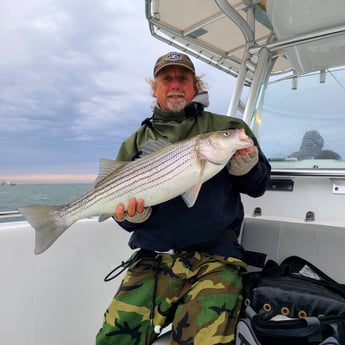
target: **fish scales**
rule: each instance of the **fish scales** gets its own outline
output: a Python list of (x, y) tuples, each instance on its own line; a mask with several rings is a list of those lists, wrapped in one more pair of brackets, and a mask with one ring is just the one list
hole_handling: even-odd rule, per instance
[[(252, 146), (254, 141), (247, 137), (243, 130), (230, 130), (214, 132), (198, 135), (192, 138), (161, 148), (134, 161), (125, 163), (105, 162), (101, 169), (100, 176), (94, 186), (81, 197), (66, 205), (54, 206), (31, 205), (18, 208), (22, 215), (26, 218), (36, 231), (35, 253), (40, 254), (52, 245), (72, 224), (80, 219), (100, 214), (100, 222), (113, 215), (116, 207), (120, 202), (127, 206), (130, 197), (134, 197), (144, 199), (145, 206), (152, 206), (182, 195), (187, 207), (192, 207), (196, 201), (201, 184), (222, 170), (235, 151)], [(108, 173), (113, 165), (113, 171)]]
[[(155, 156), (153, 160), (145, 159), (146, 157), (139, 159), (132, 165), (126, 164), (122, 169), (120, 174), (115, 175), (103, 185), (102, 182), (93, 189), (91, 189), (85, 197), (79, 199), (68, 205), (67, 214), (74, 214), (76, 210), (80, 212), (80, 208), (91, 207), (102, 200), (108, 201), (115, 198), (118, 199), (122, 196), (128, 194), (132, 195), (145, 192), (144, 191), (166, 182), (192, 166), (191, 159), (196, 159), (195, 144), (188, 143), (188, 145), (179, 146), (177, 149), (164, 150)], [(131, 175), (131, 180), (128, 179), (129, 172)]]

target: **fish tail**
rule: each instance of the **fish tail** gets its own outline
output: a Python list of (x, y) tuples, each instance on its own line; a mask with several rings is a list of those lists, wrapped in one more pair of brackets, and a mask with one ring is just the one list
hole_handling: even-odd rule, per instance
[(71, 224), (68, 224), (65, 217), (61, 211), (64, 206), (47, 206), (34, 205), (30, 206), (24, 206), (17, 209), (23, 215), (36, 231), (35, 238), (35, 254), (41, 254), (51, 246), (67, 229)]

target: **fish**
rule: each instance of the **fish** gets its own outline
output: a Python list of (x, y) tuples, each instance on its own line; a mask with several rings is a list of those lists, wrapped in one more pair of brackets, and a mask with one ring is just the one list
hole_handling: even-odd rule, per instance
[(253, 146), (253, 139), (246, 135), (244, 129), (231, 129), (229, 130), (208, 132), (172, 144), (162, 139), (156, 140), (149, 140), (142, 149), (142, 153), (139, 158), (129, 162), (123, 162), (106, 159), (101, 159), (99, 173), (93, 186), (81, 196), (68, 204), (53, 206), (31, 205), (19, 207), (18, 211), (22, 214), (35, 230), (35, 254), (40, 254), (47, 250), (69, 227), (80, 219), (98, 216), (98, 221), (101, 222), (113, 216), (117, 205), (121, 203), (127, 207), (129, 199), (133, 197), (144, 200), (145, 207), (153, 206), (167, 201), (181, 195), (187, 207), (191, 207), (195, 204), (202, 184), (214, 176), (223, 169), (234, 153), (238, 150)]

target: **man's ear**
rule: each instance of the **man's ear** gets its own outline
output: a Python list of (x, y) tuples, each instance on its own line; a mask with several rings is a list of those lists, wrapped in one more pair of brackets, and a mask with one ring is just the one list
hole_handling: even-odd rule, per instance
[(154, 82), (152, 85), (152, 96), (155, 97), (156, 97), (156, 85)]

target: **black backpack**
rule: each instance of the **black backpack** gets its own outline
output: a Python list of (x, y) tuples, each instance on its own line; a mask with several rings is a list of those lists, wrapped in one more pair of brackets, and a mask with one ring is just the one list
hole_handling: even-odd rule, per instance
[(268, 260), (262, 271), (249, 273), (243, 276), (244, 288), (243, 292), (244, 300), (241, 319), (238, 324), (236, 345), (249, 345), (253, 344), (266, 345), (311, 345), (328, 344), (345, 345), (345, 285), (338, 283), (305, 259), (295, 256), (291, 256), (284, 260), (280, 265), (272, 260)]

